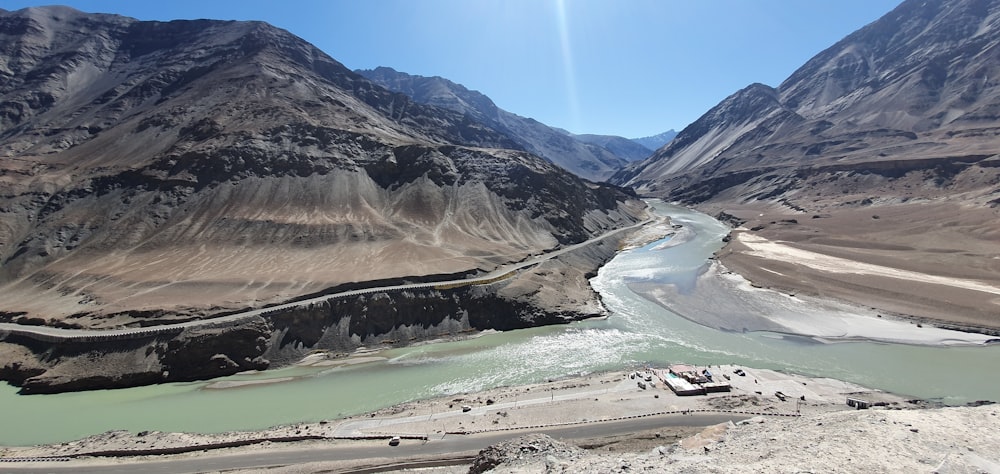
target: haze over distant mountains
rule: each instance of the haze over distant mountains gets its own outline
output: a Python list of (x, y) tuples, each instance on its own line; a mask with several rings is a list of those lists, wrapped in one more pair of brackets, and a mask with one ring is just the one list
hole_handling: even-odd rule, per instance
[[(586, 238), (636, 220), (634, 198), (616, 188), (586, 182), (526, 151), (517, 142), (472, 114), (426, 105), (372, 83), (292, 34), (264, 23), (208, 20), (149, 22), (114, 15), (86, 14), (63, 6), (0, 13), (0, 284), (3, 316), (73, 317), (73, 325), (101, 326), (109, 315), (200, 317), (208, 312), (278, 301), (346, 282), (472, 270)], [(609, 152), (580, 147), (592, 156), (595, 176), (607, 176), (622, 160)], [(566, 136), (560, 143), (579, 144)]]
[(631, 140), (637, 143), (652, 151), (655, 151), (668, 143), (675, 138), (678, 132), (672, 129), (656, 135), (638, 138), (634, 138)]
[(404, 93), (417, 102), (442, 107), (459, 112), (508, 136), (522, 148), (543, 157), (581, 177), (595, 181), (603, 181), (628, 162), (648, 157), (651, 150), (623, 137), (598, 135), (574, 135), (564, 130), (548, 126), (533, 119), (520, 116), (497, 107), (490, 98), (479, 92), (440, 77), (429, 77), (406, 74), (387, 67), (379, 67), (375, 69), (354, 71), (391, 90)]

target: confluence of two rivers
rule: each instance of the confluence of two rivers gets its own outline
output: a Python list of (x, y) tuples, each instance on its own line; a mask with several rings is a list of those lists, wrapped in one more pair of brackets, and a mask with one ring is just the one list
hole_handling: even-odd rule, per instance
[(824, 344), (768, 333), (727, 333), (692, 323), (631, 292), (629, 282), (658, 282), (685, 285), (697, 292), (695, 281), (710, 256), (722, 246), (721, 239), (729, 230), (711, 217), (691, 210), (654, 202), (654, 209), (694, 232), (693, 238), (676, 246), (656, 249), (663, 241), (620, 253), (591, 281), (612, 314), (608, 319), (482, 335), (468, 340), (420, 345), (375, 353), (373, 362), (331, 368), (291, 367), (254, 374), (242, 374), (211, 381), (165, 384), (135, 388), (46, 395), (18, 396), (14, 386), (0, 386), (0, 404), (5, 408), (0, 444), (8, 446), (63, 442), (110, 430), (189, 432), (217, 432), (260, 429), (281, 424), (337, 418), (425, 398), (535, 382), (567, 376), (681, 362), (700, 364), (733, 363), (843, 380), (915, 397), (958, 404), (981, 399), (1000, 401), (1000, 381), (995, 371), (1000, 365), (1000, 346), (970, 347), (933, 347), (864, 342)]

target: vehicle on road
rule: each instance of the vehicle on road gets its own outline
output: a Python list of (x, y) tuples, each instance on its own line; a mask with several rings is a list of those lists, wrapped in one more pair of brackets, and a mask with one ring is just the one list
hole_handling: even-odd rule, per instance
[(389, 445), (392, 446), (396, 446), (400, 444), (401, 440), (402, 439), (398, 436), (393, 436), (389, 441)]

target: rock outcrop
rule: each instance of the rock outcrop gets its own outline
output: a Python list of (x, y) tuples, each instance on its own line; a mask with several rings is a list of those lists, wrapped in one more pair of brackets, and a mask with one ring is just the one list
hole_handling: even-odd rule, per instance
[(304, 307), (273, 311), (240, 322), (216, 323), (146, 336), (129, 336), (110, 339), (49, 341), (16, 334), (0, 334), (0, 379), (21, 387), (21, 394), (36, 394), (126, 387), (167, 382), (201, 380), (252, 370), (261, 370), (288, 365), (317, 350), (343, 355), (360, 348), (397, 347), (424, 340), (461, 338), (478, 331), (490, 329), (505, 330), (564, 323), (606, 314), (596, 294), (589, 288), (588, 279), (596, 274), (597, 268), (616, 253), (619, 240), (612, 238), (570, 252), (521, 272), (518, 276), (486, 285), (384, 292), (331, 299)]

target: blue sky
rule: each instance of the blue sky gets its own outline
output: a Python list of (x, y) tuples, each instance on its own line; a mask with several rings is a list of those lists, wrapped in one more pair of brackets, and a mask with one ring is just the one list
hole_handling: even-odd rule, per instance
[[(309, 41), (351, 69), (387, 66), (413, 74), (444, 77), (489, 95), (500, 108), (578, 133), (597, 133), (637, 137), (655, 134), (672, 128), (678, 131), (730, 94), (754, 82), (776, 86), (812, 56), (894, 8), (899, 0), (351, 0), (226, 1), (222, 0), (62, 0), (66, 4), (87, 12), (115, 13), (146, 20), (206, 18), (267, 21)], [(0, 8), (12, 10), (48, 2), (0, 0)]]

